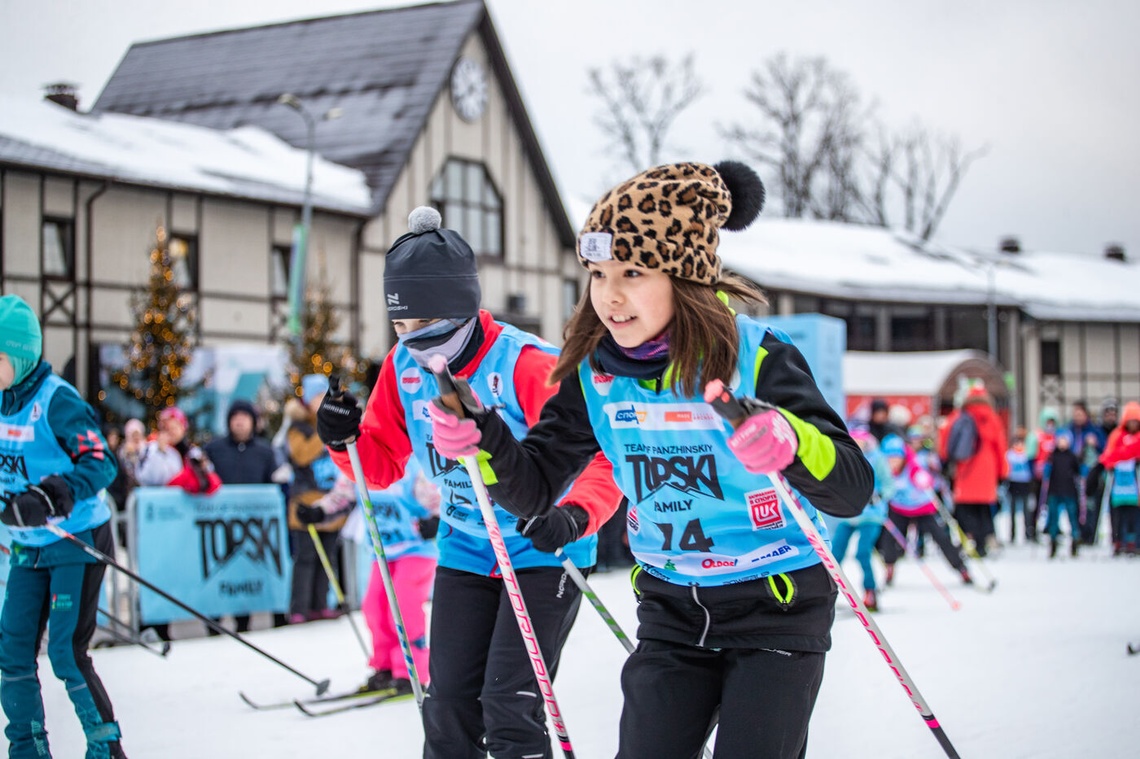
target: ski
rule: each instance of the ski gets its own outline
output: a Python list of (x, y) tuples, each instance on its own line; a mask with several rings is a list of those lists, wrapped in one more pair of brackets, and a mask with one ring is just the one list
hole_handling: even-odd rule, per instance
[(374, 695), (364, 699), (355, 699), (335, 704), (327, 708), (313, 708), (314, 704), (294, 700), (293, 705), (306, 716), (315, 718), (329, 716), (384, 703), (404, 702), (413, 698), (412, 693), (400, 694)]
[(256, 710), (276, 710), (292, 708), (298, 703), (308, 706), (329, 703), (333, 703), (371, 697), (387, 696), (388, 690), (378, 691), (353, 691), (304, 699), (290, 699), (285, 701), (264, 703), (252, 700), (243, 692), (239, 692), (239, 696), (247, 705)]

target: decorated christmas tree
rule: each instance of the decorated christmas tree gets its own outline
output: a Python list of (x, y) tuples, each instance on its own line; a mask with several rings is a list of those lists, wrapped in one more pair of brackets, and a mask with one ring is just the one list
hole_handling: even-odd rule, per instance
[(165, 229), (160, 224), (156, 230), (155, 241), (149, 256), (150, 271), (146, 291), (132, 294), (131, 309), (136, 323), (127, 350), (127, 365), (111, 374), (112, 383), (145, 409), (146, 420), (152, 427), (160, 410), (177, 404), (179, 397), (186, 392), (181, 383), (184, 372), (192, 357), (196, 309), (190, 296), (179, 292), (175, 282), (174, 267), (175, 254)]
[(332, 289), (322, 261), (317, 281), (307, 287), (300, 318), (301, 332), (299, 339), (288, 341), (290, 384), (299, 398), (301, 378), (308, 374), (331, 374), (335, 371), (342, 377), (346, 385), (361, 380), (367, 367), (364, 362), (357, 361), (348, 347), (336, 341), (335, 336), (342, 323), (342, 318), (332, 301), (331, 293)]

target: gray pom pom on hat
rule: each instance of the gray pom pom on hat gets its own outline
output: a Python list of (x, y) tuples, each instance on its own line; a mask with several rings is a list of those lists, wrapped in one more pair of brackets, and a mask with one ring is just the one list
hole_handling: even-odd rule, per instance
[(416, 208), (409, 214), (408, 221), (409, 231), (413, 234), (421, 234), (439, 229), (442, 224), (442, 218), (438, 210), (429, 206), (421, 206)]

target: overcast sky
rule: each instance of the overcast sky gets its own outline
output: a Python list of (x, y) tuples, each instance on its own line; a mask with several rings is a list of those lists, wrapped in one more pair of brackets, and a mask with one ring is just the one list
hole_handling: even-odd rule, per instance
[[(881, 118), (898, 128), (915, 119), (960, 139), (965, 148), (989, 147), (966, 177), (937, 237), (945, 242), (992, 250), (1001, 236), (1018, 235), (1026, 248), (1098, 254), (1110, 242), (1124, 243), (1131, 258), (1140, 258), (1140, 85), (1139, 4), (1130, 0), (960, 0), (954, 3), (892, 0), (824, 0), (802, 3), (749, 0), (488, 0), (494, 21), (554, 173), (567, 196), (588, 204), (617, 174), (593, 121), (598, 105), (588, 94), (586, 71), (621, 56), (692, 53), (708, 93), (678, 122), (667, 159), (717, 160), (734, 155), (715, 126), (747, 120), (752, 110), (741, 96), (750, 74), (772, 53), (823, 57), (848, 73), (865, 98), (878, 100)], [(190, 4), (139, 0), (0, 0), (0, 93), (37, 98), (44, 83), (63, 80), (80, 84), (81, 109), (91, 105), (132, 42), (410, 3), (387, 0), (199, 0)]]

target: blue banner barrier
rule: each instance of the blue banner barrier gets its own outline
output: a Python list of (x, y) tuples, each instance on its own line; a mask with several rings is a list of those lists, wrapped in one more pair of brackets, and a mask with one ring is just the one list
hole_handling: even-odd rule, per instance
[[(136, 529), (135, 543), (139, 575), (203, 614), (214, 617), (263, 611), (286, 612), (289, 606), (292, 567), (287, 534), (284, 499), (277, 485), (226, 485), (210, 496), (190, 495), (178, 488), (137, 488), (133, 494)], [(187, 612), (143, 587), (139, 593), (140, 617), (145, 625), (192, 618)]]

